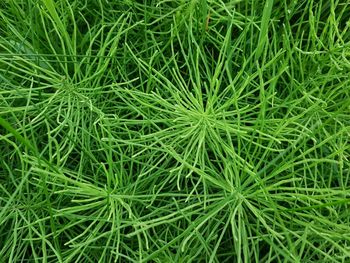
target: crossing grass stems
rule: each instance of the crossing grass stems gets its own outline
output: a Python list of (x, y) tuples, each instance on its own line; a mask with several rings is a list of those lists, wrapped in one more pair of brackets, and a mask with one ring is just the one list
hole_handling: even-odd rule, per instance
[(340, 0), (262, 1), (185, 0), (171, 1), (97, 1), (7, 0), (0, 4), (0, 262), (348, 262), (350, 254), (349, 190), (350, 126), (350, 43), (349, 2)]

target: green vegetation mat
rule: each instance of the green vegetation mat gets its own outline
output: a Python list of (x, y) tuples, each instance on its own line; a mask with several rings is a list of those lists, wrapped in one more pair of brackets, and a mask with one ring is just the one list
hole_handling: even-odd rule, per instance
[(153, 262), (157, 263), (188, 262), (248, 263), (253, 262), (350, 262), (350, 2), (346, 0), (175, 0), (152, 1), (114, 0), (1, 0), (0, 5), (0, 262)]

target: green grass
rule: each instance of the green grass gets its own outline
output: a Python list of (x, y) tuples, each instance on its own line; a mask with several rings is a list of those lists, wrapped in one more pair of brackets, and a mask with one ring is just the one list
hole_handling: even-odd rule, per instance
[(298, 1), (218, 0), (136, 1), (98, 0), (94, 1), (42, 0), (5, 0), (0, 3), (0, 262), (243, 262), (350, 262), (350, 2), (343, 0), (302, 0)]

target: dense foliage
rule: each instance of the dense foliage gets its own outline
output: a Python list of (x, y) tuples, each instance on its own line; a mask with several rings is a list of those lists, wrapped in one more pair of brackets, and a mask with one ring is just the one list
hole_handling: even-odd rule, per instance
[(350, 2), (345, 0), (260, 1), (256, 0), (166, 0), (162, 1), (104, 0), (5, 0), (0, 2), (0, 262), (313, 262), (350, 262), (349, 168), (350, 150)]

